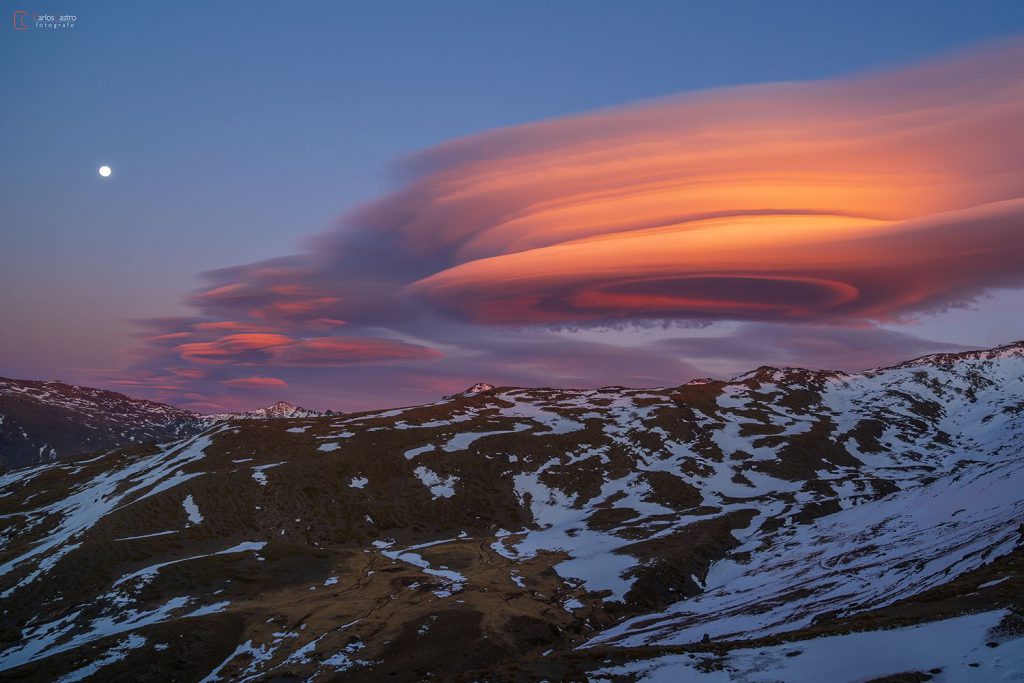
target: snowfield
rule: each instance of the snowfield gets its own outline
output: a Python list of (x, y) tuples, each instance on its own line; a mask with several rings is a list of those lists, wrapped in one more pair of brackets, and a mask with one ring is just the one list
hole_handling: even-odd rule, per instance
[(908, 671), (937, 671), (943, 683), (987, 683), (1024, 680), (1024, 637), (1010, 640), (998, 649), (988, 647), (989, 634), (1006, 615), (1006, 611), (994, 611), (950, 619), (912, 627), (827, 637), (772, 647), (734, 650), (721, 660), (707, 656), (672, 655), (595, 672), (591, 681), (613, 681), (629, 675), (651, 683), (674, 683), (691, 680), (712, 683), (819, 683), (856, 683)]

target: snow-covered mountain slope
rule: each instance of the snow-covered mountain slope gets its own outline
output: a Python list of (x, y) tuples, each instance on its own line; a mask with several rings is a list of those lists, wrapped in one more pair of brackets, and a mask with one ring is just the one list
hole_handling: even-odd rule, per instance
[(0, 378), (0, 466), (18, 467), (72, 457), (134, 443), (151, 441), (166, 442), (195, 433), (204, 427), (196, 414), (167, 405), (129, 397), (119, 393), (51, 381), (19, 380)]
[(52, 381), (19, 380), (0, 378), (0, 467), (14, 468), (79, 457), (88, 454), (134, 444), (167, 442), (196, 434), (221, 421), (300, 418), (333, 415), (333, 411), (322, 412), (298, 407), (283, 401), (256, 410), (212, 415), (203, 415), (164, 404), (131, 397), (115, 392)]
[(838, 656), (856, 657), (887, 638), (898, 644), (921, 636), (957, 646), (905, 648), (909, 654), (830, 673), (827, 680), (852, 681), (906, 673), (905, 679), (980, 680), (1020, 673), (1024, 625), (1024, 344), (981, 352), (936, 356), (861, 374), (761, 368), (728, 382), (702, 380), (671, 389), (583, 391), (495, 388), (459, 394), (434, 404), (381, 412), (291, 419), (219, 421), (203, 433), (167, 446), (139, 446), (72, 463), (48, 464), (0, 476), (0, 676), (73, 680), (94, 672), (103, 679), (245, 680), (268, 679), (424, 680), (810, 680)]
[(927, 623), (889, 629), (824, 636), (812, 641), (751, 648), (735, 648), (725, 653), (675, 653), (639, 659), (622, 665), (601, 668), (589, 674), (592, 681), (648, 680), (675, 683), (690, 681), (738, 681), (744, 683), (820, 683), (824, 681), (873, 681), (879, 683), (913, 683), (917, 681), (973, 681), (979, 683), (1020, 680), (1024, 670), (1024, 637), (1013, 637), (1004, 626), (1013, 614), (1008, 610), (992, 610)]

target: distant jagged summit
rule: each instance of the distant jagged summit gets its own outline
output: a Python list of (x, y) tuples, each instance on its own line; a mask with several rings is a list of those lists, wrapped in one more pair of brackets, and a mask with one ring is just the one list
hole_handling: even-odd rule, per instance
[(284, 401), (279, 401), (270, 406), (249, 411), (217, 414), (206, 416), (208, 420), (236, 419), (273, 419), (296, 418), (319, 417), (327, 415), (334, 415), (333, 411), (322, 412), (303, 408)]
[(444, 399), (449, 399), (457, 397), (469, 397), (495, 390), (494, 386), (488, 383), (482, 382), (478, 382), (465, 390), (455, 394), (445, 396)]

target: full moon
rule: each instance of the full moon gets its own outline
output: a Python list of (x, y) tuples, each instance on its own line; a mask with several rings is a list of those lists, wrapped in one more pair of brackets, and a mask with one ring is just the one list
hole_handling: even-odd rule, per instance
[(108, 166), (104, 165), (99, 167), (98, 171), (99, 175), (105, 178), (110, 176), (113, 170)]

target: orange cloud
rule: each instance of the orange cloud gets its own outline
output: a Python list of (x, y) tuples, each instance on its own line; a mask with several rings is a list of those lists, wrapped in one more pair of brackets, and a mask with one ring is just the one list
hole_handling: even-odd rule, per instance
[(900, 222), (817, 216), (762, 216), (694, 221), (684, 230), (647, 230), (586, 239), (470, 262), (425, 279), (412, 287), (440, 306), (452, 307), (481, 323), (558, 322), (637, 317), (766, 319), (785, 320), (856, 318), (882, 319), (940, 302), (947, 293), (967, 294), (983, 282), (1008, 284), (1024, 270), (1024, 245), (1018, 230), (1024, 223), (1024, 200), (1012, 200)]
[(265, 389), (287, 388), (288, 384), (282, 379), (271, 377), (252, 376), (221, 381), (220, 384), (231, 388), (260, 390)]
[(454, 262), (405, 288), (441, 308), (477, 322), (510, 324), (561, 323), (630, 318), (830, 319), (885, 318), (970, 297), (982, 288), (1019, 283), (1024, 272), (1024, 243), (1013, 229), (1024, 221), (1024, 108), (1023, 47), (1011, 44), (999, 50), (893, 74), (838, 81), (734, 88), (684, 98), (487, 133), (426, 152), (417, 162), (423, 177), (376, 207), (393, 215), (401, 206), (409, 217), (395, 228), (403, 242), (419, 250), (449, 249)]

